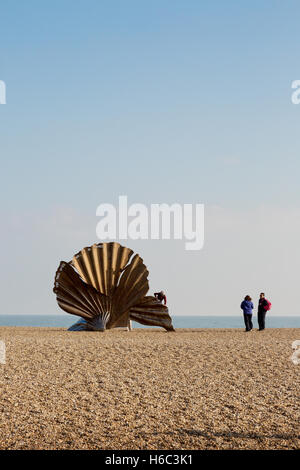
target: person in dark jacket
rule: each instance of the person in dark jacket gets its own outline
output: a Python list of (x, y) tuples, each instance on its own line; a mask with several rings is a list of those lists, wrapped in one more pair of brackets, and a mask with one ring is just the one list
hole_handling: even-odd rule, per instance
[(267, 300), (265, 298), (265, 294), (261, 292), (258, 304), (258, 319), (259, 331), (261, 331), (265, 329), (265, 318), (267, 310), (268, 304)]
[(155, 298), (161, 303), (165, 302), (164, 303), (165, 306), (167, 303), (167, 299), (165, 294), (164, 291), (159, 291), (161, 292), (154, 293)]
[(245, 331), (247, 332), (253, 330), (252, 317), (254, 307), (251, 297), (248, 295), (247, 295), (244, 300), (241, 304), (241, 308), (243, 311), (245, 325), (246, 329)]

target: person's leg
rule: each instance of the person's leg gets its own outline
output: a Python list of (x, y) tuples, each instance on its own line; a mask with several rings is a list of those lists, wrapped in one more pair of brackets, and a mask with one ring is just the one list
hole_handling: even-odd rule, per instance
[(264, 330), (265, 328), (265, 318), (266, 312), (264, 311), (259, 311), (258, 314), (258, 318), (259, 330)]
[(246, 331), (250, 331), (251, 327), (250, 329), (249, 320), (249, 316), (248, 314), (244, 314), (244, 319), (246, 330)]
[(253, 329), (252, 316), (252, 315), (253, 314), (249, 315), (249, 327), (251, 331)]
[(262, 330), (265, 329), (265, 320), (266, 312), (262, 312), (261, 317), (261, 328)]
[(245, 327), (245, 328), (247, 332), (247, 316), (244, 312), (243, 314)]
[(257, 316), (258, 322), (259, 330), (261, 330), (261, 313), (262, 312), (258, 311), (258, 315)]

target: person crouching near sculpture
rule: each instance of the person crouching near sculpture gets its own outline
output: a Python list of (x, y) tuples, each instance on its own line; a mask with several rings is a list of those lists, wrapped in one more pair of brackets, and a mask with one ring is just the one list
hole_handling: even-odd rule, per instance
[(248, 295), (247, 295), (244, 300), (241, 304), (241, 308), (243, 311), (245, 325), (246, 329), (245, 331), (247, 332), (253, 330), (252, 317), (254, 307), (251, 297)]
[(165, 294), (164, 291), (159, 291), (161, 292), (154, 293), (155, 298), (161, 303), (165, 302), (164, 303), (165, 306), (167, 303), (167, 299)]

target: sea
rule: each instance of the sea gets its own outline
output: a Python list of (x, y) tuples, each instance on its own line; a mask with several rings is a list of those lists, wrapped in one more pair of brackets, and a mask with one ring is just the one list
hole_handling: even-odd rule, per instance
[[(46, 327), (68, 328), (78, 320), (78, 317), (66, 314), (56, 315), (12, 315), (0, 315), (0, 326)], [(172, 321), (175, 328), (244, 328), (243, 316), (172, 316)], [(300, 316), (272, 316), (271, 314), (266, 316), (266, 327), (271, 328), (300, 328)], [(135, 322), (132, 322), (132, 328), (150, 328)], [(255, 315), (253, 318), (254, 329), (257, 327), (257, 320)]]

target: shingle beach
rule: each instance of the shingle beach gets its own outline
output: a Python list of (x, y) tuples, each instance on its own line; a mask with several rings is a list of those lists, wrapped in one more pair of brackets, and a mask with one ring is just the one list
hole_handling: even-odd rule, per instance
[(0, 364), (0, 449), (266, 449), (300, 449), (300, 419), (299, 406), (300, 384), (300, 365), (294, 365), (290, 359), (292, 342), (300, 337), (300, 329), (268, 329), (262, 332), (227, 329), (182, 329), (169, 333), (159, 329), (109, 330), (104, 333), (90, 332), (71, 332), (58, 328), (0, 327), (0, 339), (6, 343), (6, 364)]

